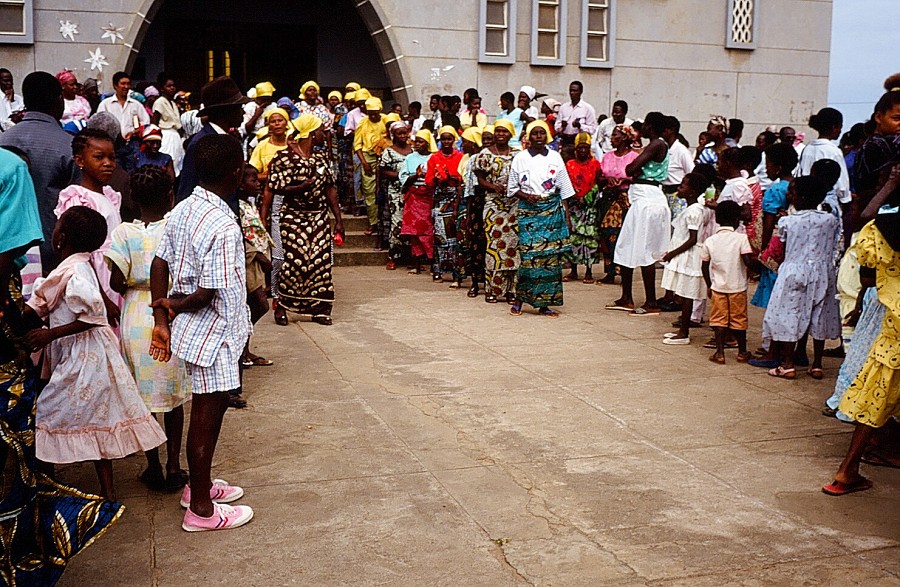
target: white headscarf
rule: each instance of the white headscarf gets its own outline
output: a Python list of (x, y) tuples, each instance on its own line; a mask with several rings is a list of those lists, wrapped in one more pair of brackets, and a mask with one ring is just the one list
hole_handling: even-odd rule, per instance
[(520, 93), (524, 93), (528, 96), (529, 100), (534, 100), (536, 93), (536, 89), (531, 86), (525, 85), (520, 88)]

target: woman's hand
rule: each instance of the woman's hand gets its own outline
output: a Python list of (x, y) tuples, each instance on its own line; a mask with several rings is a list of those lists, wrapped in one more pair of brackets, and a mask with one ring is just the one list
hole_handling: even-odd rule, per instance
[(340, 234), (342, 238), (346, 237), (344, 226), (342, 219), (336, 219), (334, 227), (334, 231), (336, 234)]
[(43, 348), (53, 341), (53, 337), (49, 330), (45, 328), (32, 330), (27, 333), (25, 338), (31, 350), (35, 352)]

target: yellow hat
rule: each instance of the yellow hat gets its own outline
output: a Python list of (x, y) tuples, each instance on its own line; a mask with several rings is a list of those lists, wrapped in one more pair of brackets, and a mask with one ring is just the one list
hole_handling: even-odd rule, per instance
[(480, 147), (482, 146), (482, 138), (483, 130), (477, 127), (470, 127), (463, 131), (462, 137), (463, 139), (473, 143)]
[(365, 100), (365, 111), (382, 111), (382, 103), (380, 99), (376, 97), (370, 97)]
[(371, 96), (370, 92), (366, 88), (362, 88), (355, 91), (355, 101), (363, 101), (368, 100)]
[(530, 137), (532, 131), (538, 128), (543, 128), (549, 137), (551, 133), (549, 127), (544, 120), (535, 120), (528, 125), (526, 129), (526, 136)]
[(508, 119), (497, 119), (494, 124), (495, 130), (500, 128), (504, 128), (505, 130), (509, 131), (512, 137), (516, 137), (515, 125)]
[(297, 139), (303, 139), (308, 138), (312, 132), (322, 126), (322, 120), (313, 114), (306, 113), (293, 120), (293, 125), (297, 132)]
[(308, 81), (302, 85), (300, 92), (300, 97), (305, 97), (307, 91), (310, 87), (314, 87), (318, 94), (320, 89), (318, 84), (314, 81)]
[[(388, 124), (401, 121), (401, 118), (399, 114), (394, 112), (391, 112), (384, 117), (383, 121)], [(367, 110), (368, 108), (368, 100), (367, 102)], [(374, 98), (370, 100), (378, 99)]]
[(575, 140), (575, 148), (582, 144), (590, 145), (592, 141), (590, 134), (581, 132), (576, 135)]
[(438, 148), (435, 141), (432, 133), (426, 129), (422, 129), (415, 134), (416, 138), (420, 138), (426, 141), (429, 145), (429, 149), (431, 153), (437, 152)]
[(355, 82), (349, 82), (345, 85), (345, 89), (348, 88), (355, 92), (356, 91), (360, 90), (361, 88), (360, 84), (359, 84)]
[(495, 130), (495, 126), (493, 125), (486, 125), (482, 130), (482, 135), (489, 134), (493, 135)]
[(455, 128), (449, 125), (442, 126), (437, 134), (438, 137), (446, 133), (448, 133), (454, 136), (454, 138), (458, 137), (458, 134)]
[(282, 108), (274, 108), (264, 113), (263, 117), (265, 123), (268, 123), (271, 116), (275, 114), (281, 115), (285, 120), (286, 122), (290, 123), (291, 119), (288, 112)]
[(258, 83), (255, 87), (255, 93), (257, 98), (262, 97), (270, 97), (274, 95), (276, 89), (269, 81)]
[(344, 96), (344, 100), (351, 101), (355, 101), (355, 93), (356, 92), (352, 91), (351, 92), (347, 92)]
[(328, 94), (328, 97), (329, 101), (332, 97), (337, 97), (338, 100), (341, 101), (344, 99), (342, 95), (339, 91), (333, 91)]

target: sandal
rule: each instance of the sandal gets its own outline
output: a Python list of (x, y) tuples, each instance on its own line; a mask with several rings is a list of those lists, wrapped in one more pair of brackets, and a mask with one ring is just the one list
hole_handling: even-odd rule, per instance
[(490, 304), (494, 304), (498, 303), (498, 300), (496, 296), (490, 295), (486, 295), (485, 298), (485, 302)]
[(747, 363), (753, 359), (753, 354), (749, 352), (745, 352), (743, 353), (738, 353), (736, 357), (736, 361), (740, 363)]
[(274, 362), (273, 361), (260, 356), (254, 356), (252, 359), (248, 358), (248, 359), (252, 366), (273, 366)]
[(827, 417), (836, 418), (838, 410), (831, 408), (826, 405), (826, 407), (822, 409), (821, 414), (822, 412), (822, 415)]
[(828, 495), (835, 496), (840, 496), (856, 492), (864, 491), (870, 489), (873, 485), (872, 481), (861, 476), (854, 481), (846, 483), (835, 480), (828, 484), (822, 487), (822, 491)]
[(319, 324), (329, 326), (333, 324), (332, 317), (325, 315), (316, 316), (312, 317), (312, 321)]
[(249, 368), (253, 366), (254, 364), (252, 360), (248, 358), (245, 357), (241, 359), (240, 363), (241, 367), (245, 368)]
[(385, 269), (389, 271), (393, 271), (396, 270), (396, 263), (393, 261), (388, 261), (386, 264)]
[(443, 283), (443, 279), (441, 274), (439, 273), (433, 273), (432, 275), (432, 279), (433, 283)]
[(477, 285), (473, 285), (468, 291), (467, 293), (467, 297), (472, 298), (476, 298), (479, 294), (479, 288)]
[(560, 314), (548, 307), (545, 307), (538, 310), (539, 314), (547, 317), (553, 319), (559, 318)]
[(593, 278), (587, 277), (582, 280), (583, 285), (584, 284), (589, 284), (587, 285), (594, 284), (595, 282), (595, 280)]
[(816, 380), (822, 380), (824, 376), (824, 371), (820, 368), (810, 368), (807, 372), (810, 377)]
[(624, 304), (619, 300), (615, 300), (617, 301), (610, 302), (605, 305), (605, 309), (610, 310), (623, 311), (630, 312), (634, 311), (634, 304)]
[(900, 463), (888, 459), (880, 455), (873, 450), (869, 450), (861, 459), (862, 462), (872, 466), (900, 469)]
[(520, 305), (515, 304), (510, 307), (509, 313), (514, 316), (520, 316), (522, 313), (522, 309), (521, 305)]
[(274, 316), (275, 323), (280, 326), (287, 326), (289, 323), (288, 318), (284, 309), (280, 307), (275, 309)]
[(647, 308), (642, 306), (635, 309), (629, 312), (629, 316), (655, 316), (660, 314), (661, 312), (660, 308), (656, 307)]
[(722, 365), (726, 364), (725, 356), (718, 353), (714, 353), (709, 357), (709, 361), (713, 362), (717, 364)]
[(180, 490), (188, 484), (189, 480), (189, 476), (187, 472), (181, 469), (177, 470), (177, 471), (167, 474), (165, 482), (165, 489), (170, 492), (174, 492)]
[(516, 298), (515, 294), (511, 292), (507, 292), (505, 295), (505, 299), (506, 303), (510, 305), (514, 305), (516, 302)]
[(770, 376), (792, 380), (796, 378), (796, 369), (793, 368), (787, 369), (780, 365), (777, 367), (769, 370), (768, 373)]
[(372, 226), (370, 226), (363, 234), (366, 236), (371, 236), (375, 234), (376, 232), (376, 227)]

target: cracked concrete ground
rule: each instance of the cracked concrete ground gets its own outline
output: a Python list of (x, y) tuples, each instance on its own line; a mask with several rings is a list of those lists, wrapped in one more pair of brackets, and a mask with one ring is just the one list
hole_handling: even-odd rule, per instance
[[(149, 493), (135, 480), (143, 465), (140, 455), (116, 463), (117, 487), (127, 510), (119, 525), (72, 562), (62, 585), (153, 586), (200, 584), (255, 586), (284, 585), (830, 585), (900, 585), (900, 470), (863, 468), (875, 482), (874, 490), (837, 499), (820, 493), (848, 446), (850, 428), (819, 413), (840, 363), (826, 358), (826, 380), (776, 380), (744, 364), (712, 365), (701, 345), (709, 331), (697, 331), (691, 347), (667, 347), (660, 343), (672, 315), (639, 318), (602, 310), (619, 289), (567, 283), (562, 318), (553, 321), (528, 312), (516, 319), (503, 304), (489, 305), (420, 277), (374, 268), (338, 268), (334, 327), (301, 322), (279, 329), (266, 317), (253, 338), (254, 351), (276, 360), (276, 367), (249, 369), (244, 380), (250, 409), (228, 412), (213, 474), (243, 486), (256, 515), (248, 527), (221, 533), (183, 533), (177, 495)], [(92, 466), (78, 465), (61, 469), (63, 479), (85, 489), (96, 490)], [(759, 341), (758, 328), (750, 333), (751, 344)]]

